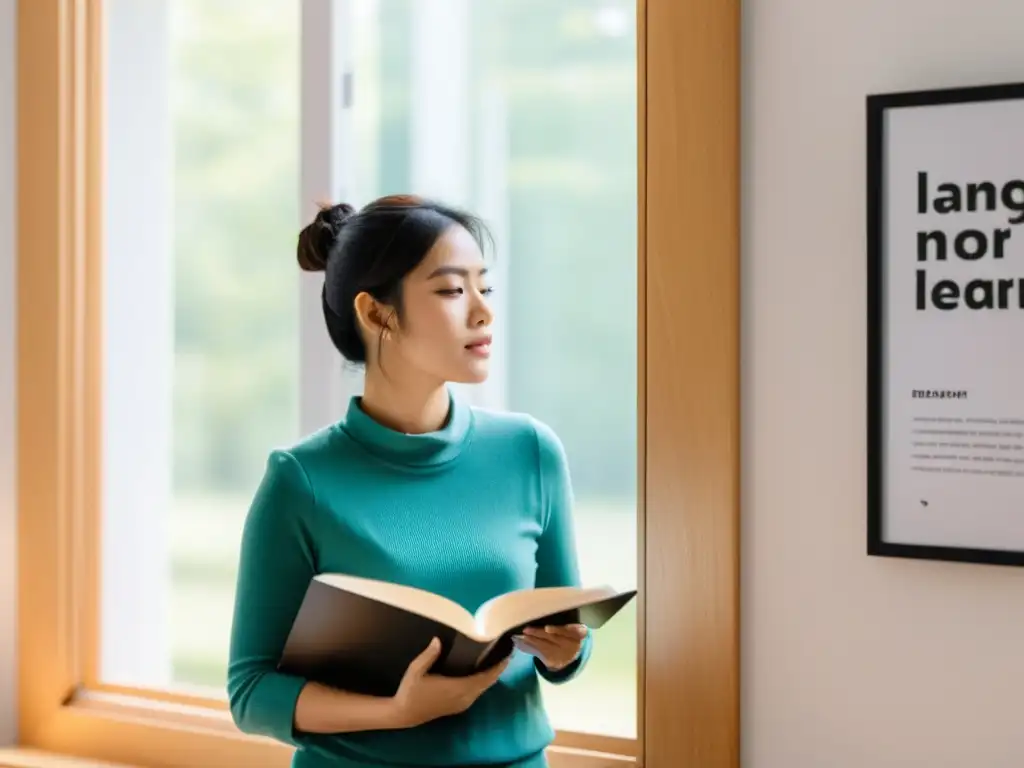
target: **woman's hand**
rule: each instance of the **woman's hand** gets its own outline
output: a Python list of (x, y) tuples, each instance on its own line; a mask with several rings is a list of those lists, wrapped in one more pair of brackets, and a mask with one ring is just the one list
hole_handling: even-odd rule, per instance
[(580, 655), (583, 643), (588, 633), (588, 628), (580, 623), (563, 626), (549, 626), (542, 628), (526, 627), (523, 635), (513, 636), (513, 642), (517, 648), (537, 658), (551, 671), (559, 671), (575, 661)]
[(441, 717), (461, 713), (469, 708), (479, 696), (496, 682), (507, 666), (511, 657), (506, 658), (491, 668), (468, 677), (451, 677), (429, 674), (428, 671), (438, 657), (442, 646), (435, 637), (422, 653), (411, 662), (394, 697), (398, 721), (401, 727), (413, 727)]

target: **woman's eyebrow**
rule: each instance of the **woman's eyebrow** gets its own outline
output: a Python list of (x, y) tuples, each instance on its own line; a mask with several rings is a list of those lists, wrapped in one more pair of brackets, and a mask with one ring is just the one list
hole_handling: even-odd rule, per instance
[[(448, 266), (443, 266), (437, 268), (428, 275), (427, 279), (433, 279), (437, 277), (448, 275), (456, 275), (464, 278), (469, 276), (470, 270), (462, 267)], [(488, 271), (488, 267), (482, 267), (477, 272), (477, 276), (484, 276)]]

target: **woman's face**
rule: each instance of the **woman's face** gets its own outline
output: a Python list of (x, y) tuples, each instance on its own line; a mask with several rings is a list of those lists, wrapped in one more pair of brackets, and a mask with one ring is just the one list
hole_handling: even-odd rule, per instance
[(401, 321), (390, 323), (396, 330), (383, 345), (384, 367), (390, 367), (389, 357), (401, 356), (404, 363), (428, 376), (445, 382), (480, 383), (488, 377), (491, 345), (491, 327), (494, 317), (488, 299), (491, 292), (485, 261), (479, 247), (469, 232), (460, 226), (452, 226), (435, 244), (421, 263), (403, 281)]

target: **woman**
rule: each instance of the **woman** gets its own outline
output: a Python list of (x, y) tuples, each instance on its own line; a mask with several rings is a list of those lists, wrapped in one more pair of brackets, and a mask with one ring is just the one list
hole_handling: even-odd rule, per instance
[(412, 197), (388, 197), (357, 211), (345, 204), (325, 208), (299, 235), (298, 260), (302, 270), (326, 272), (322, 301), (329, 337), (346, 360), (366, 367), (363, 394), (350, 400), (345, 420), (321, 430), (287, 450), (273, 450), (246, 521), (242, 541), (227, 685), (232, 715), (241, 730), (298, 746), (292, 765), (298, 768), (369, 768), (373, 766), (545, 766), (544, 750), (554, 736), (543, 708), (538, 676), (557, 684), (575, 677), (589, 657), (591, 645), (585, 626), (532, 629), (516, 640), (517, 652), (497, 666), (465, 680), (426, 674), (440, 649), (434, 642), (411, 663), (395, 696), (375, 698), (335, 689), (276, 671), (276, 664), (311, 576), (330, 570), (407, 584), (447, 596), (472, 611), (489, 598), (514, 589), (579, 583), (571, 515), (571, 486), (562, 445), (551, 430), (531, 417), (473, 409), (449, 392), (448, 382), (478, 383), (487, 379), (492, 320), (480, 222), (462, 211)]

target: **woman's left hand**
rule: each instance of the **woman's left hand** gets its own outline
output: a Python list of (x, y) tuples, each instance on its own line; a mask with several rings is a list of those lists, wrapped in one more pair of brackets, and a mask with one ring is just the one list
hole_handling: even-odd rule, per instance
[(524, 634), (514, 636), (513, 641), (516, 648), (539, 659), (550, 671), (557, 671), (566, 667), (577, 659), (581, 652), (583, 643), (588, 633), (588, 628), (580, 623), (562, 626), (548, 626), (543, 628), (531, 627), (524, 628)]

